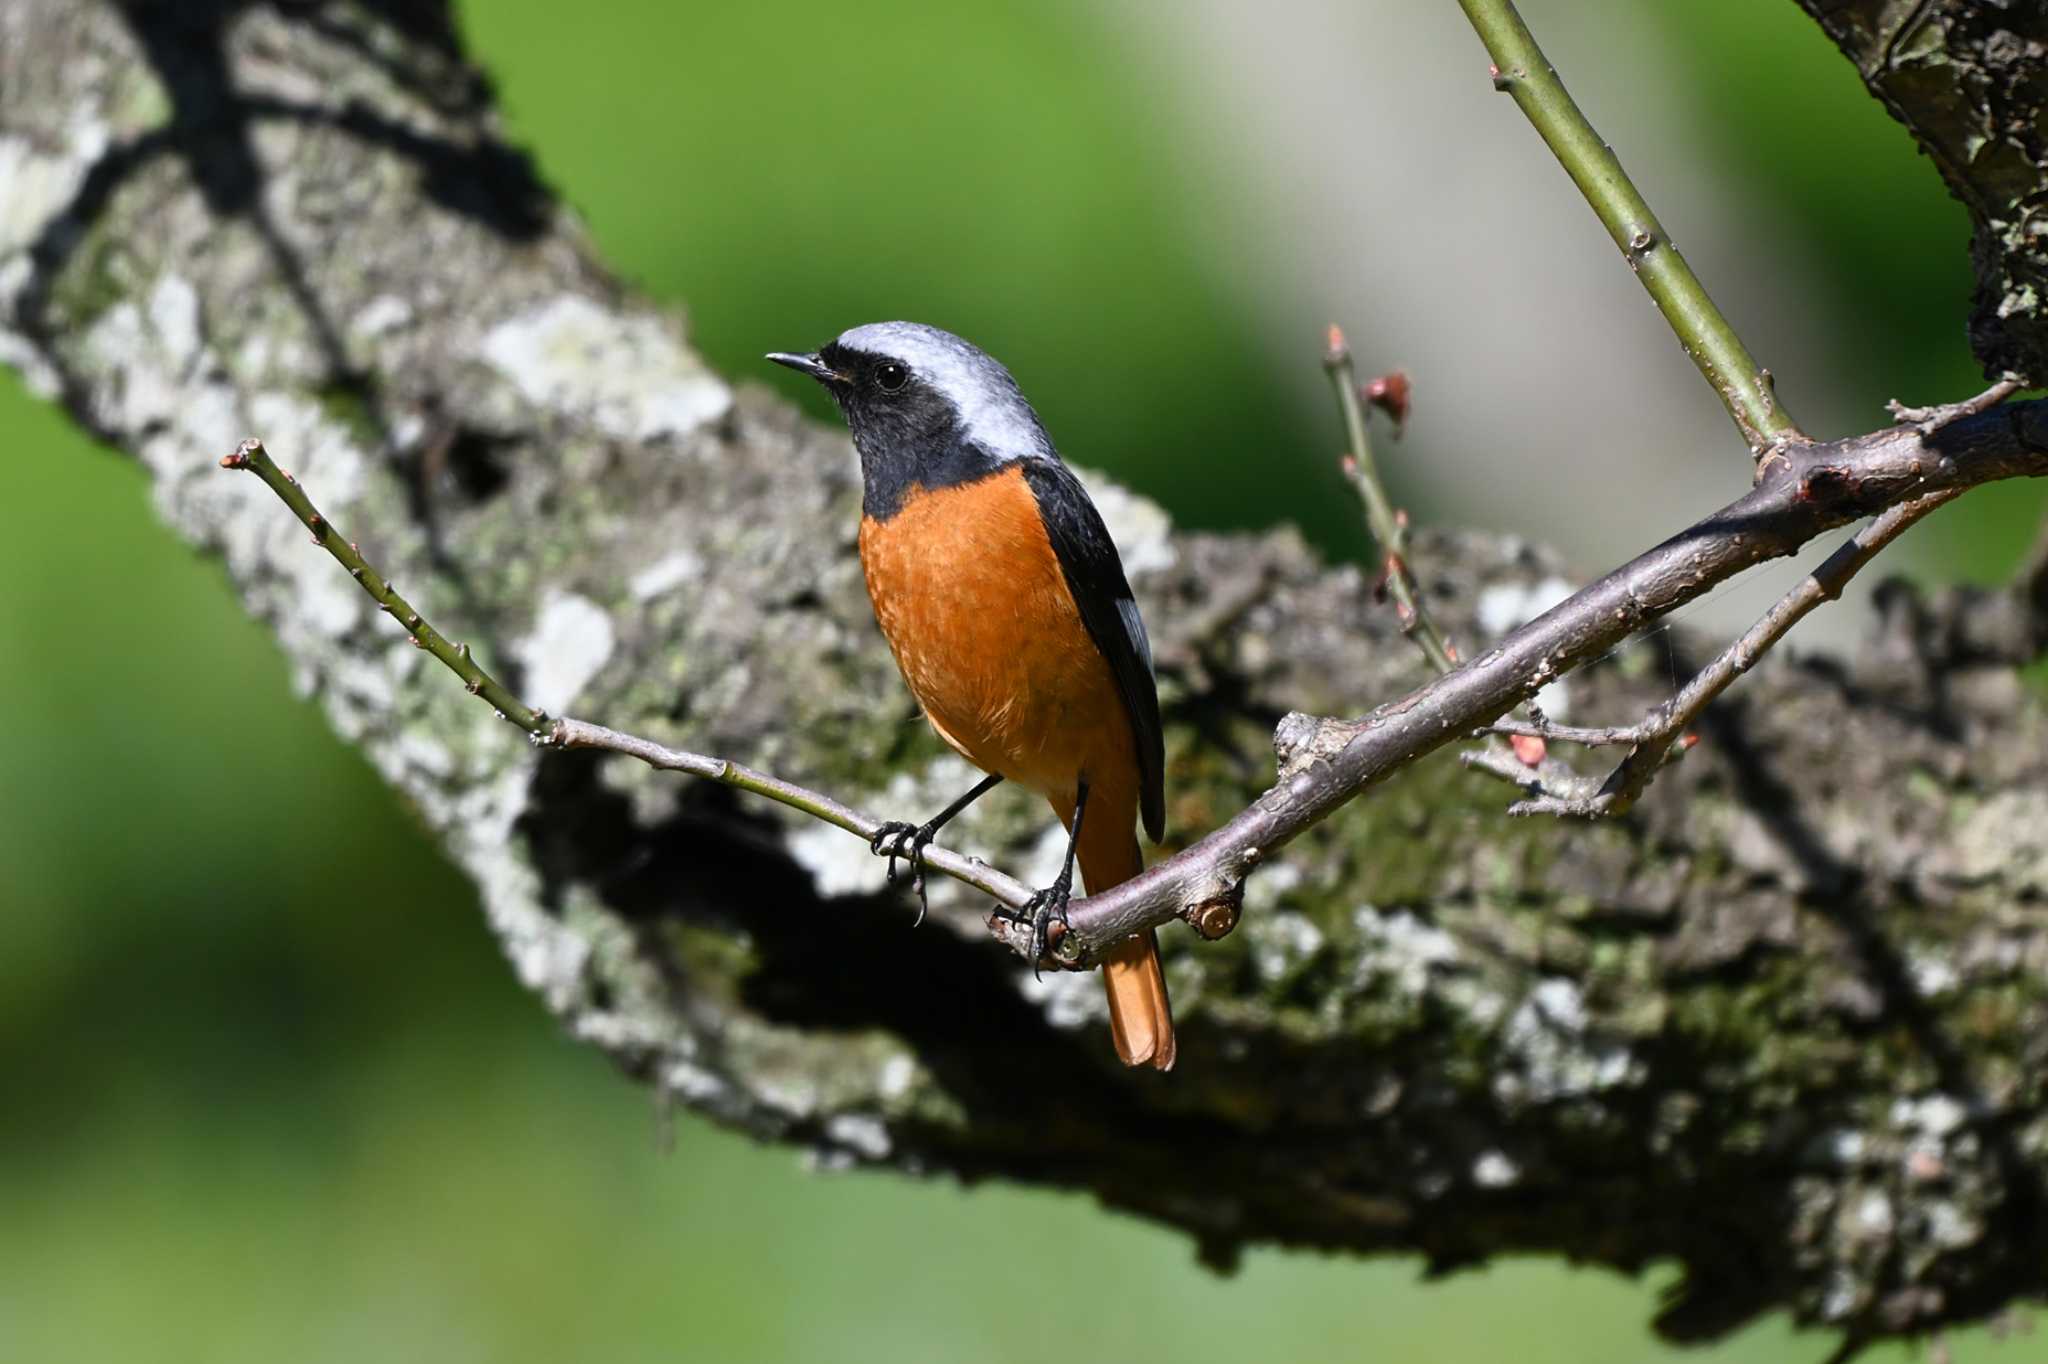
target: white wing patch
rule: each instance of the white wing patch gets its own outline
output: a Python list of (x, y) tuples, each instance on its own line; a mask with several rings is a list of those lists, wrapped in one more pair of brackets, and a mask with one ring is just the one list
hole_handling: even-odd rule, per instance
[(1139, 657), (1143, 662), (1149, 675), (1155, 672), (1148, 637), (1136, 603), (1131, 597), (1121, 597), (1116, 600), (1116, 606), (1126, 634)]

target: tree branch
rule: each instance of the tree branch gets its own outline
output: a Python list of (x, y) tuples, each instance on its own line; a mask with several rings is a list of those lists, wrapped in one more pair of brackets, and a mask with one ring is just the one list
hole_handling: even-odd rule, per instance
[(2048, 475), (2048, 402), (2033, 401), (1961, 418), (1924, 437), (1913, 427), (1897, 427), (1838, 442), (1799, 446), (1766, 468), (1752, 491), (1576, 593), (1463, 666), (1355, 723), (1301, 717), (1280, 733), (1282, 779), (1256, 802), (1196, 844), (1130, 881), (1069, 907), (1069, 941), (1090, 948), (1166, 922), (1187, 909), (1229, 893), (1256, 865), (1357, 795), (1446, 743), (1487, 727), (1545, 684), (1600, 656), (1644, 626), (1750, 567), (1793, 552), (1817, 535), (1867, 515), (2003, 478)]
[(1958, 419), (1985, 411), (2006, 401), (2026, 387), (2025, 382), (2017, 375), (2006, 375), (1982, 392), (1970, 398), (1956, 402), (1924, 407), (1910, 407), (1894, 399), (1886, 405), (1895, 422), (1914, 425), (1923, 435), (1928, 435)]
[(1396, 602), (1403, 631), (1412, 637), (1436, 671), (1447, 672), (1457, 665), (1452, 650), (1427, 610), (1407, 559), (1405, 517), (1391, 506), (1377, 468), (1349, 348), (1340, 327), (1331, 325), (1323, 364), (1332, 384), (1349, 443), (1345, 469), (1347, 479), (1360, 499), (1370, 530), (1380, 551), (1386, 588)]
[[(1510, 807), (1510, 814), (1598, 818), (1623, 814), (1633, 807), (1657, 772), (1682, 752), (1684, 731), (1734, 680), (1750, 670), (1802, 618), (1821, 603), (1837, 599), (1846, 583), (1886, 546), (1930, 512), (1961, 494), (1950, 488), (1890, 507), (1837, 549), (1673, 697), (1639, 724), (1624, 729), (1594, 730), (1544, 725), (1514, 725), (1511, 732), (1600, 746), (1628, 745), (1631, 751), (1602, 782), (1588, 789), (1532, 792), (1531, 798)], [(1526, 788), (1526, 774), (1506, 772), (1496, 764), (1488, 769)], [(1510, 721), (1494, 725), (1495, 730), (1508, 730)]]
[[(1397, 439), (1408, 417), (1409, 384), (1405, 373), (1383, 375), (1363, 387), (1356, 382), (1349, 348), (1340, 327), (1330, 325), (1324, 363), (1334, 389), (1351, 449), (1343, 458), (1342, 469), (1357, 496), (1382, 560), (1382, 584), (1394, 601), (1402, 632), (1415, 642), (1431, 666), (1440, 674), (1451, 672), (1459, 663), (1455, 647), (1441, 632), (1414, 577), (1407, 549), (1408, 517), (1389, 500), (1372, 449), (1362, 397), (1374, 394), (1393, 395), (1380, 400), (1393, 411)], [(1521, 773), (1526, 779), (1535, 768), (1548, 768), (1553, 780), (1576, 783), (1579, 779), (1559, 764), (1546, 761), (1540, 744), (1533, 749), (1517, 745), (1505, 751), (1490, 742), (1484, 752), (1467, 757), (1484, 770)], [(1541, 720), (1532, 702), (1518, 708)]]
[(248, 437), (220, 461), (221, 468), (253, 472), (294, 514), (311, 534), (313, 544), (329, 553), (382, 610), (406, 629), (410, 644), (427, 651), (464, 682), (465, 690), (492, 705), (497, 718), (508, 721), (538, 741), (551, 732), (551, 718), (542, 710), (526, 706), (475, 661), (467, 644), (451, 644), (363, 557), (358, 544), (345, 538), (312, 503), (309, 495), (294, 477), (275, 463), (258, 439)]
[(1509, 0), (1459, 0), (1492, 59), (1494, 88), (1509, 92), (1581, 192), (1654, 301), (1684, 349), (1719, 396), (1753, 452), (1760, 457), (1777, 447), (1805, 439), (1776, 397), (1769, 372), (1757, 364), (1662, 227), (1608, 145), (1581, 112)]
[[(562, 750), (595, 750), (626, 754), (658, 770), (679, 772), (758, 795), (852, 834), (871, 845), (885, 822), (854, 810), (828, 796), (731, 761), (675, 749), (591, 723), (565, 717), (557, 719), (524, 704), (475, 661), (467, 644), (452, 645), (405, 600), (314, 505), (299, 481), (275, 463), (258, 439), (250, 438), (220, 461), (222, 468), (249, 471), (261, 479), (312, 533), (313, 543), (333, 556), (384, 611), (406, 627), (411, 644), (427, 651), (465, 682), (465, 690), (492, 705), (497, 716), (524, 730), (537, 747)], [(925, 844), (918, 859), (925, 865), (988, 895), (1012, 909), (1023, 909), (1034, 890), (980, 861), (935, 844)]]
[[(1125, 937), (1182, 918), (1213, 939), (1235, 927), (1245, 878), (1268, 857), (1369, 787), (1443, 744), (1493, 726), (1504, 712), (1662, 615), (1745, 569), (1783, 554), (1874, 507), (1884, 513), (1826, 561), (1652, 718), (1632, 732), (1602, 731), (1601, 742), (1629, 741), (1633, 751), (1602, 784), (1534, 794), (1510, 813), (1595, 817), (1626, 812), (1666, 761), (1682, 728), (1815, 606), (1838, 595), (1845, 581), (1916, 520), (1978, 483), (2006, 477), (2048, 475), (2048, 401), (2014, 408), (2001, 440), (1984, 431), (1960, 430), (1952, 452), (1928, 443), (1966, 420), (1959, 407), (1924, 434), (1914, 425), (1806, 450), (1772, 470), (1752, 493), (1584, 589), (1461, 668), (1424, 650), (1443, 673), (1435, 682), (1355, 723), (1315, 718), (1313, 746), (1328, 747), (1332, 734), (1354, 736), (1308, 774), (1283, 729), (1283, 781), (1212, 834), (1127, 883), (1073, 902), (1053, 951), (1056, 964), (1079, 968)], [(371, 568), (253, 439), (220, 462), (257, 472), (382, 608), (407, 625), (416, 646), (426, 648), (544, 746), (603, 748), (753, 792), (871, 840), (882, 824), (822, 794), (725, 760), (686, 753), (581, 721), (550, 731), (544, 711), (527, 708), (475, 664), (466, 646), (451, 646)], [(934, 847), (928, 865), (1020, 909), (1031, 893), (1021, 882)], [(1326, 362), (1343, 398), (1351, 395), (1348, 358), (1334, 342)], [(1373, 475), (1367, 498), (1391, 531), (1393, 515)], [(997, 938), (1028, 958), (1030, 940), (992, 922)], [(1354, 398), (1345, 411), (1357, 445), (1365, 434)], [(2045, 433), (2037, 442), (2018, 434), (2031, 421)], [(1497, 761), (1478, 765), (1503, 777), (1511, 773)], [(1372, 750), (1363, 761), (1346, 761), (1354, 747)], [(1566, 731), (1533, 729), (1539, 737), (1565, 737)]]
[[(369, 4), (350, 9), (362, 42), (335, 43), (297, 6), (0, 4), (0, 143), (23, 194), (0, 217), (0, 353), (148, 471), (165, 521), (212, 552), (339, 732), (359, 746), (466, 872), (515, 973), (576, 1036), (675, 1103), (826, 1162), (1065, 1187), (1190, 1232), (1217, 1264), (1252, 1242), (1419, 1255), (1438, 1271), (1534, 1252), (1616, 1267), (1676, 1266), (1659, 1330), (1698, 1340), (1772, 1310), (1876, 1339), (1982, 1317), (2043, 1291), (2048, 1252), (2048, 875), (2048, 719), (2012, 667), (2039, 635), (1982, 629), (1991, 594), (1888, 592), (1864, 653), (1822, 665), (1773, 656), (1702, 720), (1711, 740), (1658, 780), (1626, 821), (1507, 821), (1492, 783), (1435, 760), (1289, 843), (1284, 866), (1249, 882), (1240, 929), (1216, 945), (1164, 935), (1183, 1058), (1170, 1080), (1116, 1066), (1095, 981), (1031, 971), (988, 940), (981, 894), (942, 880), (916, 933), (866, 848), (792, 810), (609, 754), (565, 761), (466, 700), (320, 555), (260, 484), (215, 469), (221, 432), (261, 429), (342, 523), (377, 528), (377, 564), (529, 705), (594, 716), (659, 746), (732, 754), (861, 809), (921, 812), (964, 786), (963, 768), (917, 725), (869, 617), (851, 538), (860, 492), (846, 439), (706, 370), (672, 317), (622, 288), (500, 135), (481, 80), (454, 46)], [(1494, 662), (1434, 681), (1360, 572), (1323, 565), (1293, 536), (1174, 532), (1155, 508), (1095, 483), (1157, 643), (1174, 830), (1226, 827), (1249, 800), (1284, 807), (1298, 783), (1329, 796), (1455, 715), (1505, 715), (1514, 685), (1591, 651), (1553, 615), (1502, 635), (1565, 589), (1562, 561), (1517, 539), (1417, 528), (1439, 627)], [(1811, 525), (2033, 464), (2042, 418), (2016, 404), (1923, 436), (1907, 428), (1846, 446), (1900, 479), (1862, 492), (1831, 482), (1824, 449), (1777, 460), (1749, 499), (1574, 603), (1575, 619), (1644, 618), (1708, 549), (1737, 558), (1788, 552)], [(948, 837), (1018, 870), (1053, 853), (1042, 808), (993, 792)], [(1640, 714), (1665, 690), (1616, 660), (1571, 677), (1573, 708)], [(1286, 713), (1284, 777), (1265, 798), (1273, 723)], [(1312, 721), (1390, 696), (1376, 727)]]

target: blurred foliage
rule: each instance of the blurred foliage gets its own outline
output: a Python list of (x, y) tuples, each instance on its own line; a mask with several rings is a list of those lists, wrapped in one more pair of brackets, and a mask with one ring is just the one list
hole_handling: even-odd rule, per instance
[[(560, 1037), (498, 959), (472, 894), (363, 763), (298, 699), (266, 631), (240, 614), (221, 574), (154, 524), (141, 471), (90, 444), (9, 382), (0, 392), (0, 711), (0, 898), (0, 1359), (1038, 1359), (1054, 1336), (1063, 1357), (1644, 1361), (1654, 1288), (1546, 1263), (1516, 1263), (1421, 1289), (1415, 1266), (1255, 1252), (1235, 1280), (1200, 1272), (1183, 1240), (1061, 1196), (803, 1174), (796, 1159), (680, 1118), (664, 1152), (647, 1095)], [(1112, 469), (1198, 525), (1263, 524), (1311, 509), (1326, 544), (1352, 533), (1341, 502), (1297, 497), (1261, 471), (1332, 439), (1325, 413), (1292, 411), (1243, 337), (1261, 262), (1224, 281), (1197, 265), (1194, 185), (1231, 174), (1188, 145), (1144, 60), (1087, 12), (1025, 3), (679, 7), (635, 0), (563, 10), (540, 0), (494, 0), (466, 12), (480, 55), (498, 75), (512, 121), (629, 280), (690, 307), (698, 343), (726, 371), (776, 384), (818, 411), (817, 395), (756, 359), (885, 315), (935, 319), (979, 338), (1020, 371), (1070, 454)], [(1878, 400), (1953, 396), (1974, 381), (1960, 344), (1966, 278), (1960, 213), (1816, 31), (1783, 0), (1661, 7), (1706, 124), (1817, 266)], [(1998, 489), (1936, 520), (1961, 573), (2002, 572), (2030, 527), (2039, 496)], [(1772, 1321), (1692, 1360), (1810, 1361), (1823, 1349)], [(1184, 477), (1185, 452), (1251, 451)], [(1958, 1359), (1998, 1357), (1973, 1335)]]
[[(1194, 525), (1223, 527), (1301, 519), (1306, 501), (1313, 532), (1343, 544), (1357, 528), (1341, 498), (1312, 499), (1272, 473), (1275, 453), (1329, 445), (1330, 429), (1288, 404), (1266, 358), (1249, 349), (1247, 308), (1261, 263), (1226, 281), (1199, 268), (1190, 206), (1229, 201), (1195, 182), (1229, 170), (1202, 158), (1180, 109), (1131, 70), (1146, 59), (1108, 25), (1060, 5), (912, 0), (885, 8), (820, 4), (590, 7), (572, 31), (554, 31), (547, 0), (498, 0), (471, 8), (470, 32), (517, 130), (541, 146), (545, 173), (594, 226), (609, 260), (639, 286), (686, 303), (696, 344), (728, 375), (776, 386), (818, 416), (836, 416), (817, 386), (762, 363), (763, 351), (813, 348), (852, 325), (897, 317), (936, 323), (971, 337), (1011, 366), (1070, 459), (1114, 470)], [(1316, 365), (1319, 337), (1308, 335), (1296, 363)]]

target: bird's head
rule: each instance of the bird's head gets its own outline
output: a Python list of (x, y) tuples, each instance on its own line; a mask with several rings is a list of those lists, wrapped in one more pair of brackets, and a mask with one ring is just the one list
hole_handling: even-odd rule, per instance
[(879, 484), (889, 500), (912, 482), (934, 487), (1023, 458), (1053, 458), (1052, 443), (1007, 369), (964, 339), (934, 327), (910, 322), (883, 322), (852, 328), (812, 354), (772, 353), (766, 358), (814, 377), (835, 398), (849, 423), (873, 501)]

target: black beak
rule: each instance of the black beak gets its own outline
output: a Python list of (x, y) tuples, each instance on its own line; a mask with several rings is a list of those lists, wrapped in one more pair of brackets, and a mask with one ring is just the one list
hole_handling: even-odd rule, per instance
[(849, 383), (849, 378), (830, 368), (815, 354), (769, 353), (764, 357), (773, 362), (803, 373), (828, 386)]

